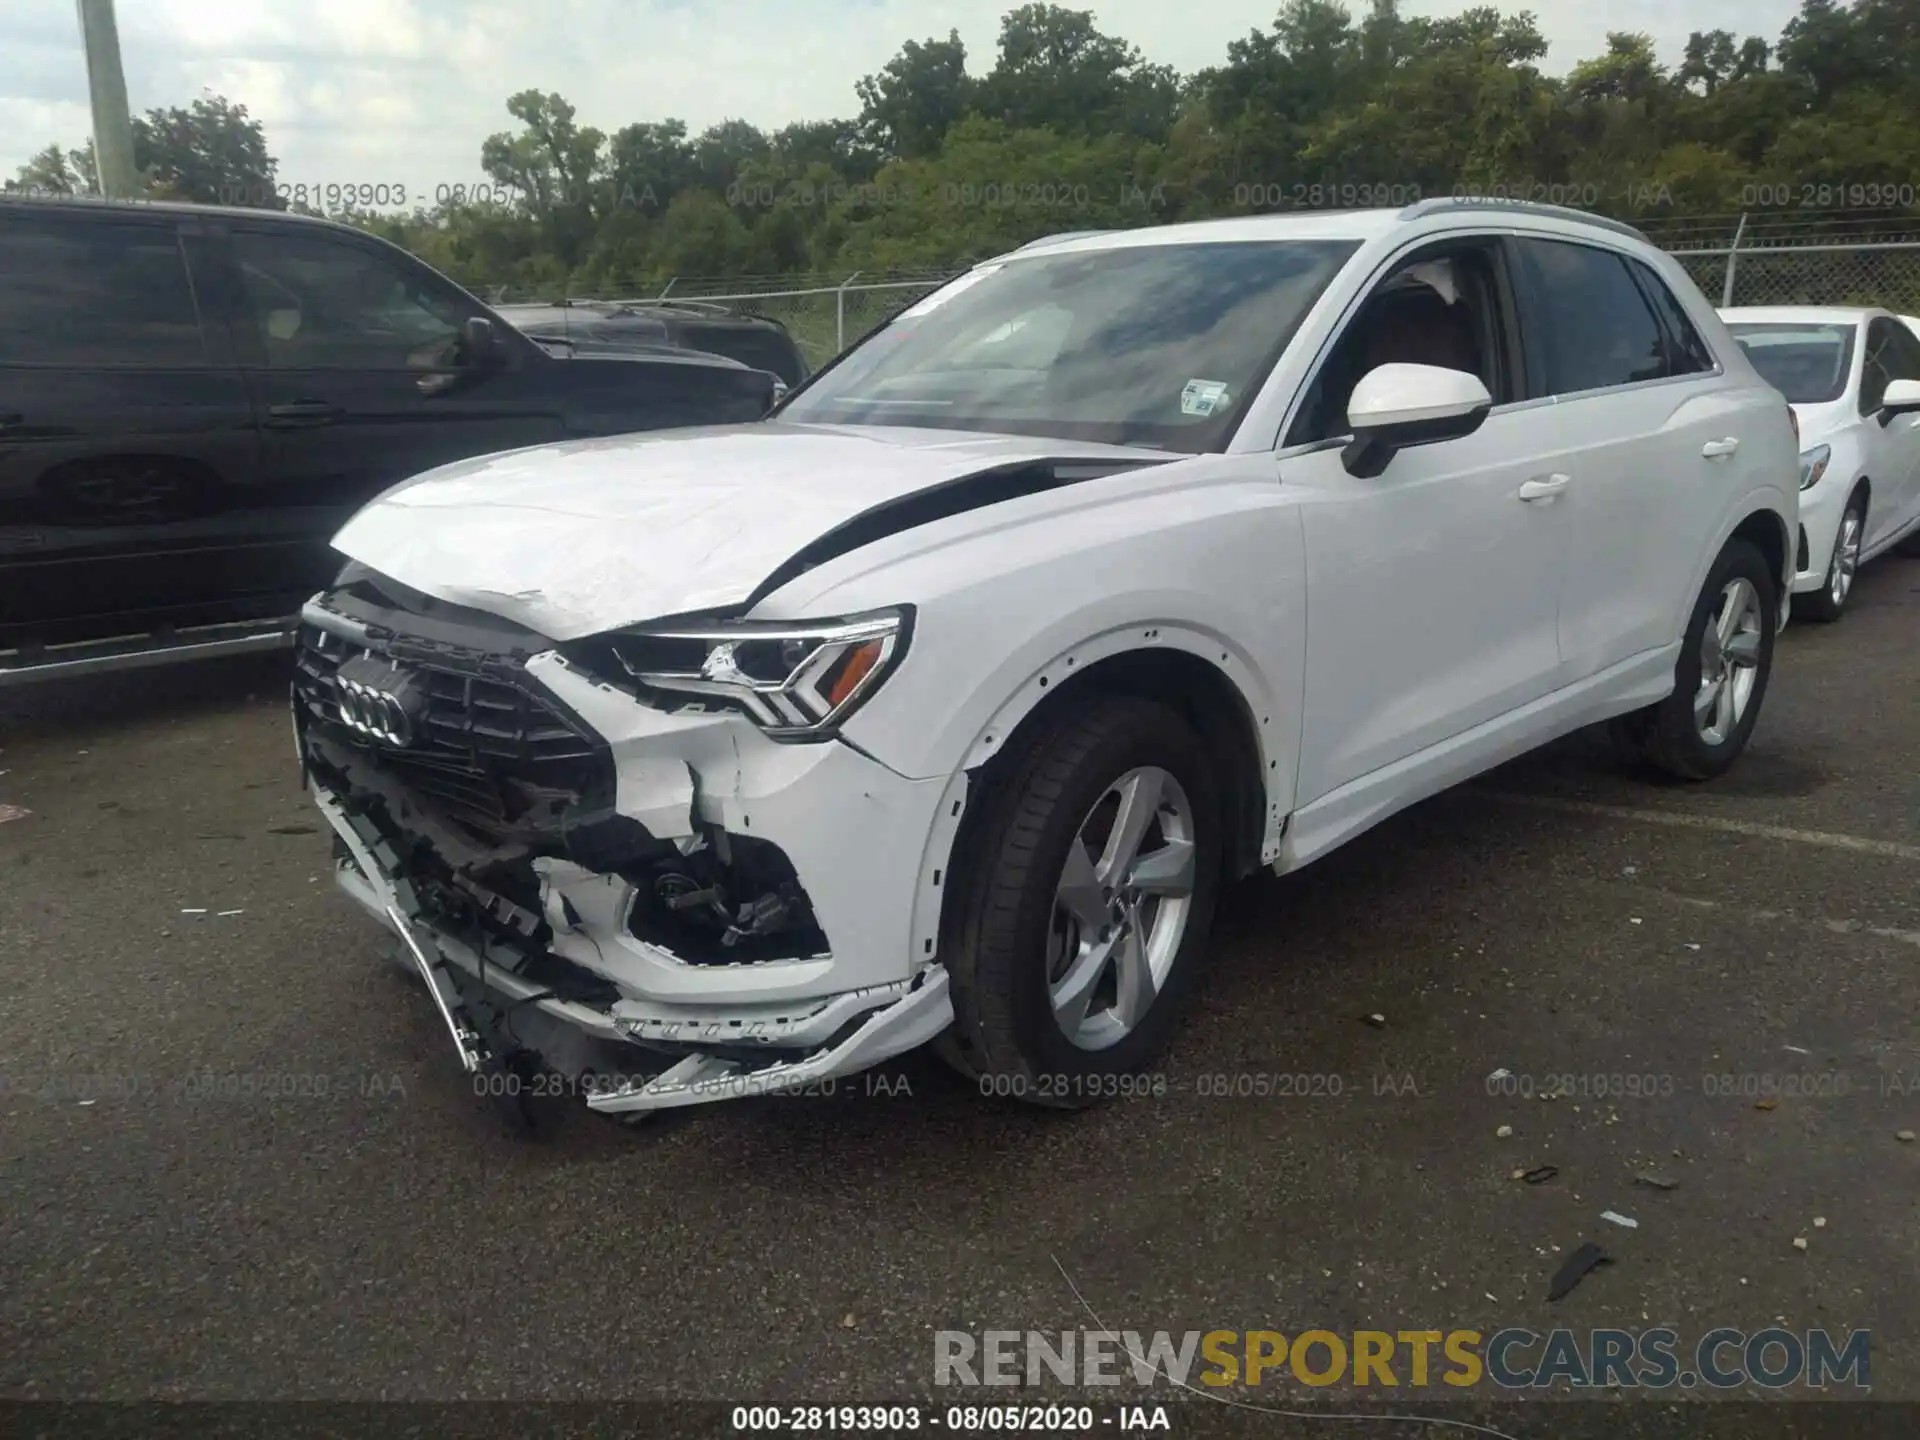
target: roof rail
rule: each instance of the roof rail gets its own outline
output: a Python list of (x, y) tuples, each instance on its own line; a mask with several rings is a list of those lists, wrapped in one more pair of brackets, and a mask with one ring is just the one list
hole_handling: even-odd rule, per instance
[(1439, 214), (1472, 211), (1480, 212), (1491, 211), (1533, 215), (1585, 224), (1627, 235), (1651, 244), (1644, 232), (1625, 222), (1570, 207), (1501, 197), (1435, 196), (1412, 203), (1399, 212), (1399, 219), (1408, 220)]
[(1014, 254), (1042, 246), (1109, 233), (1104, 230), (1078, 230), (1076, 231), (1062, 232), (1038, 238), (1018, 247)]

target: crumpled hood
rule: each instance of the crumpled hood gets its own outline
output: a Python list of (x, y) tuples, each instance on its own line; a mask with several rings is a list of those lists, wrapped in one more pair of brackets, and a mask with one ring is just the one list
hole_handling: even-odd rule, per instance
[(334, 548), (380, 573), (441, 600), (498, 615), (560, 641), (648, 619), (741, 604), (775, 569), (810, 542), (878, 505), (995, 468), (1048, 459), (1168, 461), (1166, 452), (1049, 439), (886, 427), (826, 427), (767, 422), (748, 425), (683, 429), (565, 442), (455, 462), (394, 487), (361, 510), (333, 539)]

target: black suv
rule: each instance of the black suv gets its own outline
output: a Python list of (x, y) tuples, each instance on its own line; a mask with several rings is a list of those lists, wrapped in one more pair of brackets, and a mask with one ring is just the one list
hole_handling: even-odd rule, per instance
[(626, 301), (575, 300), (546, 304), (520, 304), (499, 306), (499, 313), (532, 338), (583, 354), (641, 351), (669, 348), (713, 354), (777, 375), (784, 389), (800, 385), (810, 374), (806, 361), (787, 328), (769, 317), (738, 313), (714, 302), (656, 300)]
[(446, 462), (565, 438), (759, 419), (775, 399), (776, 374), (714, 355), (668, 351), (557, 358), (440, 274), (397, 247), (342, 224), (273, 212), (167, 204), (0, 199), (0, 682), (285, 643), (288, 618), (340, 568), (328, 540), (350, 514), (391, 485)]

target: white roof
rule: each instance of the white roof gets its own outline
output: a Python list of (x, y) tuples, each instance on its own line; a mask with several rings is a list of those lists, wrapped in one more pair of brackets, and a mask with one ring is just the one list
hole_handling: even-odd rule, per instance
[(1364, 241), (1387, 233), (1402, 223), (1400, 209), (1384, 208), (1364, 210), (1301, 212), (1223, 218), (1082, 234), (1050, 244), (1042, 240), (1012, 255), (1044, 251), (1053, 254), (1183, 243), (1226, 243), (1271, 240), (1338, 239)]
[(1725, 323), (1798, 324), (1861, 324), (1867, 317), (1887, 313), (1876, 307), (1813, 306), (1761, 306), (1757, 307), (1731, 307), (1719, 309), (1719, 313)]

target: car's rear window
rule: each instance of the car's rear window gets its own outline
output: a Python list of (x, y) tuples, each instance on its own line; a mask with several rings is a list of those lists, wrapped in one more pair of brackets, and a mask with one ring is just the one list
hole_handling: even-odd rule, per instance
[(1834, 401), (1844, 395), (1851, 367), (1856, 327), (1846, 323), (1785, 323), (1739, 322), (1728, 327), (1757, 371), (1792, 404), (1814, 404)]
[(23, 215), (0, 217), (0, 361), (65, 366), (191, 368), (207, 361), (198, 310), (185, 261), (172, 226)]

